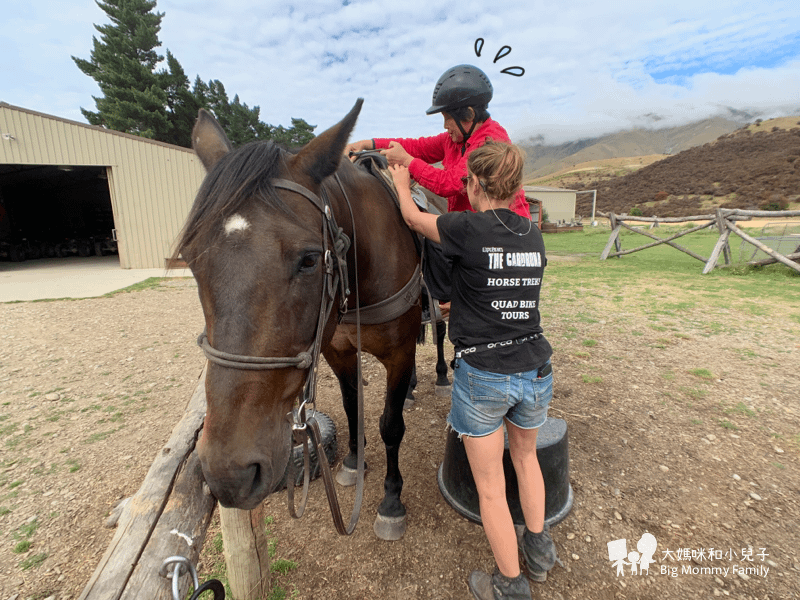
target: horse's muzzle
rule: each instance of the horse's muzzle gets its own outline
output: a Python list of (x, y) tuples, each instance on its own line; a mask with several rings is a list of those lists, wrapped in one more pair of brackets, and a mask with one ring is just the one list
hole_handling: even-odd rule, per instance
[(269, 454), (260, 454), (254, 451), (251, 455), (234, 460), (223, 449), (216, 451), (212, 445), (200, 442), (198, 449), (204, 477), (210, 489), (221, 505), (227, 508), (250, 510), (256, 507), (279, 486), (285, 473), (291, 449), (291, 435), (286, 435), (285, 440), (271, 448)]

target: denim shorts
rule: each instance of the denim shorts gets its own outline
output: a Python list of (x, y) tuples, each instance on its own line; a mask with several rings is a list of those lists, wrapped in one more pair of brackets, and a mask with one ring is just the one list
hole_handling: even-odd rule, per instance
[(513, 374), (498, 374), (476, 369), (462, 359), (456, 359), (450, 411), (447, 420), (448, 425), (461, 436), (482, 437), (490, 434), (502, 427), (504, 418), (522, 429), (537, 429), (545, 423), (548, 409), (553, 393), (553, 378), (552, 371), (542, 378), (538, 377), (539, 369)]

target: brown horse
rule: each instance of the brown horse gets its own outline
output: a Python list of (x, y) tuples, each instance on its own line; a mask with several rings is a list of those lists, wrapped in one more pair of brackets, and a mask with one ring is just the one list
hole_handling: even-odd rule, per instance
[[(196, 278), (206, 326), (207, 351), (245, 357), (294, 357), (310, 350), (320, 329), (321, 352), (339, 380), (349, 429), (349, 454), (344, 460), (345, 469), (356, 470), (358, 369), (355, 326), (340, 319), (342, 312), (355, 310), (356, 293), (362, 308), (389, 299), (417, 276), (418, 256), (414, 240), (390, 194), (377, 178), (343, 158), (344, 149), (361, 108), (360, 99), (347, 116), (294, 154), (268, 142), (254, 142), (233, 150), (221, 127), (207, 111), (201, 111), (193, 133), (193, 145), (207, 172), (177, 246)], [(291, 426), (287, 418), (315, 365), (300, 364), (255, 371), (219, 360), (209, 362), (205, 384), (208, 409), (198, 449), (206, 482), (222, 505), (251, 510), (273, 491), (284, 474), (292, 446)], [(421, 310), (415, 298), (386, 323), (361, 325), (362, 347), (386, 366), (387, 390), (379, 428), (387, 456), (384, 498), (378, 509), (375, 532), (388, 539), (397, 539), (404, 531), (405, 508), (400, 499), (403, 481), (399, 469), (399, 449), (405, 430), (403, 407), (412, 369)], [(319, 317), (325, 288), (330, 286), (323, 274), (332, 267), (324, 250), (335, 242), (326, 238), (325, 210), (315, 202), (326, 197), (336, 222), (352, 241), (346, 260), (351, 295), (336, 290), (329, 318)], [(378, 521), (391, 522), (390, 533)]]

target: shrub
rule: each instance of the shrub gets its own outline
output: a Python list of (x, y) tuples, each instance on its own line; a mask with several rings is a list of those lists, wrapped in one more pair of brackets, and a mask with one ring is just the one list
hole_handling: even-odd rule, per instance
[(631, 216), (642, 216), (642, 212), (640, 208), (636, 206), (634, 206), (629, 212), (630, 217)]
[(665, 191), (660, 191), (655, 194), (655, 201), (660, 202), (664, 201), (665, 199), (666, 201), (669, 196), (669, 194)]
[(783, 211), (788, 209), (788, 202), (785, 197), (774, 195), (770, 200), (765, 202), (761, 204), (759, 208), (762, 210), (771, 211)]

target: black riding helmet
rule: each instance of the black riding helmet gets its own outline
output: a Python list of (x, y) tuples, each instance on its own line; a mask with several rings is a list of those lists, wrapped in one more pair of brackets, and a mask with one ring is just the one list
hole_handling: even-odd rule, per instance
[[(441, 112), (449, 112), (455, 109), (466, 107), (486, 106), (493, 97), (493, 89), (491, 83), (484, 72), (472, 65), (462, 64), (449, 69), (439, 78), (433, 93), (432, 106), (425, 112), (429, 115)], [(460, 121), (456, 118), (456, 123), (463, 136), (461, 155), (465, 153), (467, 143), (477, 124), (474, 120), (468, 132), (463, 129)]]
[(425, 112), (429, 115), (467, 106), (474, 106), (487, 105), (493, 97), (493, 88), (486, 74), (475, 66), (463, 64), (448, 69), (439, 79), (433, 93), (432, 106)]

